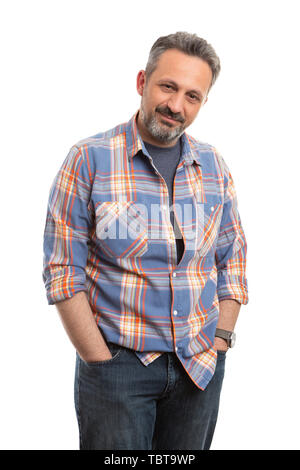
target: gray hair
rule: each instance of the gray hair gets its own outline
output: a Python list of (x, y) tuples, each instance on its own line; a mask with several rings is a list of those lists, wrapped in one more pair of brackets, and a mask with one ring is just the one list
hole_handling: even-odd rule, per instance
[(198, 57), (205, 61), (210, 66), (212, 73), (212, 81), (210, 85), (209, 90), (215, 82), (220, 72), (221, 67), (220, 64), (220, 60), (212, 46), (204, 39), (199, 37), (195, 34), (184, 32), (177, 32), (169, 35), (160, 37), (156, 40), (151, 49), (146, 67), (146, 74), (149, 78), (156, 68), (159, 57), (166, 51), (170, 49), (176, 49), (188, 55)]

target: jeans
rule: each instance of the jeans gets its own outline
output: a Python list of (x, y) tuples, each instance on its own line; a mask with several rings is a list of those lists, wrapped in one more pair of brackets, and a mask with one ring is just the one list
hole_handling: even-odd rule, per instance
[(208, 450), (211, 444), (217, 419), (220, 395), (224, 374), (226, 352), (218, 352), (217, 364), (215, 374), (204, 391), (196, 387), (174, 353), (164, 353), (147, 367), (143, 365), (132, 350), (112, 343), (107, 343), (113, 358), (101, 362), (89, 363), (82, 360), (77, 353), (74, 391), (76, 412), (78, 421), (81, 450)]

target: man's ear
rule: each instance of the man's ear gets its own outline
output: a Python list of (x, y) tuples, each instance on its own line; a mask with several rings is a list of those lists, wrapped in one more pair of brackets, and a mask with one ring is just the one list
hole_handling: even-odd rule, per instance
[(138, 73), (137, 78), (137, 90), (140, 96), (142, 96), (144, 91), (146, 81), (146, 77), (145, 72), (144, 70), (140, 70)]

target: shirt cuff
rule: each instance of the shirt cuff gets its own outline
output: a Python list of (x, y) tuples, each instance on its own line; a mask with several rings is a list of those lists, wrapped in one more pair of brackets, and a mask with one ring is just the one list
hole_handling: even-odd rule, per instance
[(75, 273), (71, 273), (72, 268), (61, 268), (60, 273), (56, 272), (53, 274), (51, 276), (49, 272), (46, 276), (43, 272), (43, 279), (45, 283), (47, 300), (49, 305), (52, 305), (60, 301), (65, 300), (74, 296), (78, 292), (83, 291), (87, 291), (87, 288), (85, 284), (86, 277), (81, 272), (83, 270), (78, 270), (79, 272)]
[(248, 293), (248, 286), (247, 279), (244, 277), (234, 275), (230, 275), (225, 271), (218, 271), (218, 277), (217, 292), (219, 301), (227, 299), (233, 299), (237, 301), (241, 304), (245, 305), (249, 302)]

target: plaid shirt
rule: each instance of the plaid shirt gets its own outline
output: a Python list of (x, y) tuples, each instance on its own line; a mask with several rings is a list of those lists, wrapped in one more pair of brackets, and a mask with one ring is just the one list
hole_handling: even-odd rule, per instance
[(246, 241), (237, 207), (236, 195), (231, 175), (221, 155), (211, 145), (197, 141), (186, 133), (182, 135), (182, 152), (174, 180), (174, 203), (176, 222), (183, 236), (185, 247), (182, 258), (177, 265), (175, 234), (170, 220), (168, 187), (154, 165), (136, 128), (137, 111), (129, 122), (80, 141), (71, 148), (51, 186), (44, 235), (43, 277), (49, 305), (68, 298), (80, 291), (86, 291), (94, 317), (106, 340), (133, 349), (145, 367), (165, 352), (175, 352), (189, 376), (198, 388), (204, 390), (214, 373), (217, 357), (214, 340), (219, 311), (219, 300), (234, 299), (243, 305), (248, 302), (247, 282), (245, 274), (246, 262)]

